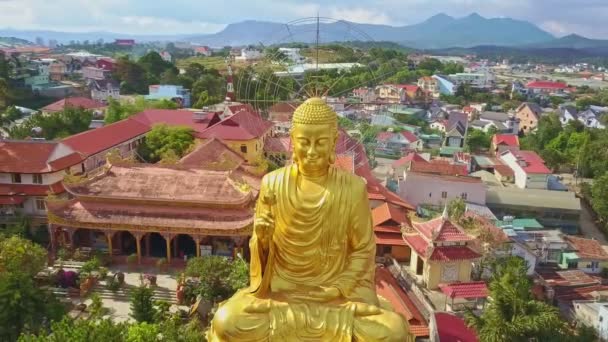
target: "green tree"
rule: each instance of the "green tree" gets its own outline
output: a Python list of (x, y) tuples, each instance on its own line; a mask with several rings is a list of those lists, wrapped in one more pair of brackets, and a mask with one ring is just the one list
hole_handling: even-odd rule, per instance
[(116, 62), (115, 68), (113, 72), (113, 76), (121, 85), (120, 90), (122, 94), (147, 94), (149, 82), (146, 78), (146, 70), (138, 64), (132, 61), (127, 57), (119, 57)]
[(525, 261), (518, 257), (508, 257), (497, 262), (489, 287), (491, 300), (482, 314), (478, 317), (470, 311), (465, 316), (467, 324), (475, 329), (481, 341), (494, 342), (504, 341), (527, 342), (532, 339), (539, 340), (553, 340), (557, 337), (566, 335), (564, 322), (559, 319), (557, 308), (536, 300), (531, 296), (531, 281), (527, 278)]
[(454, 199), (449, 202), (447, 208), (450, 219), (454, 220), (457, 222), (464, 216), (466, 209), (466, 204), (464, 200), (460, 198), (456, 198), (458, 199)]
[(91, 296), (91, 301), (92, 301), (88, 308), (90, 314), (92, 319), (100, 318), (104, 315), (105, 309), (103, 306), (103, 303), (99, 294), (95, 293)]
[(42, 247), (29, 240), (16, 236), (5, 238), (0, 237), (0, 277), (4, 274), (13, 274), (17, 273), (26, 275), (33, 278), (39, 272), (44, 268), (47, 260), (47, 253)]
[(6, 79), (4, 78), (0, 78), (0, 109), (3, 109), (8, 105), (10, 96), (8, 83)]
[(596, 212), (602, 219), (605, 223), (608, 219), (608, 172), (606, 172), (601, 176), (596, 178), (593, 183), (591, 190), (593, 201), (592, 199), (592, 204), (593, 208)]
[(167, 156), (171, 153), (174, 153), (177, 157), (181, 158), (188, 149), (192, 146), (194, 139), (191, 128), (185, 127), (170, 127), (164, 124), (160, 124), (154, 126), (150, 132), (146, 136), (144, 144), (140, 145), (139, 151), (143, 158), (151, 162), (158, 162), (163, 156)]
[(238, 260), (233, 263), (226, 258), (219, 256), (208, 256), (188, 259), (185, 273), (189, 276), (199, 277), (201, 284), (197, 290), (200, 295), (207, 300), (212, 301), (219, 299), (223, 300), (228, 298), (234, 294), (239, 289), (246, 286), (248, 282), (248, 270), (240, 263), (245, 263), (241, 260)]
[(469, 151), (474, 152), (486, 151), (490, 148), (492, 135), (484, 132), (482, 130), (474, 129), (469, 129), (466, 140), (466, 146)]
[(38, 335), (32, 334), (25, 334), (20, 336), (19, 342), (88, 342), (95, 341), (124, 342), (127, 334), (127, 323), (114, 323), (111, 319), (97, 320), (91, 320), (73, 319), (67, 316), (62, 320), (53, 323), (49, 332)]
[(105, 114), (104, 121), (106, 125), (119, 121), (123, 118), (123, 115), (124, 111), (122, 107), (120, 102), (112, 98), (108, 98), (108, 105)]
[[(160, 80), (161, 74), (167, 70), (175, 68), (173, 64), (162, 59), (162, 57), (155, 51), (149, 52), (138, 60), (137, 64), (141, 66), (146, 73), (149, 79), (153, 79)], [(150, 83), (156, 83), (155, 81)]]
[(159, 338), (159, 336), (162, 332), (159, 325), (155, 324), (151, 324), (147, 322), (140, 322), (140, 323), (129, 326), (126, 337), (125, 342), (142, 342), (157, 341)]
[(145, 322), (149, 323), (154, 322), (156, 311), (154, 307), (153, 298), (153, 293), (152, 289), (144, 286), (140, 286), (132, 290), (131, 299), (131, 306), (130, 304), (131, 312), (130, 316), (138, 322)]

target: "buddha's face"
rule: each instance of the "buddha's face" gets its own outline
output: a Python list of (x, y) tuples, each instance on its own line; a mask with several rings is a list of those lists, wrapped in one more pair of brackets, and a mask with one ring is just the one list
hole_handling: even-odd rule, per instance
[(318, 175), (327, 173), (330, 163), (330, 157), (335, 153), (334, 149), (336, 137), (330, 125), (294, 124), (291, 135), (292, 142), (295, 158), (299, 168), (304, 174)]

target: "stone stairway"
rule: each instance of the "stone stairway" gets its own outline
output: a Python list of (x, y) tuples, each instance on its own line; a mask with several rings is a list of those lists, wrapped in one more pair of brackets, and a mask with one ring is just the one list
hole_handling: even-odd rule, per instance
[[(94, 293), (98, 294), (102, 299), (109, 299), (117, 301), (122, 301), (126, 302), (130, 301), (130, 297), (134, 286), (129, 284), (125, 284), (115, 292), (107, 289), (106, 284), (106, 280), (99, 282), (92, 288), (91, 294)], [(171, 304), (177, 304), (176, 291), (169, 289), (157, 286), (153, 286), (152, 289), (154, 293), (152, 298), (155, 300), (161, 300), (166, 301)]]

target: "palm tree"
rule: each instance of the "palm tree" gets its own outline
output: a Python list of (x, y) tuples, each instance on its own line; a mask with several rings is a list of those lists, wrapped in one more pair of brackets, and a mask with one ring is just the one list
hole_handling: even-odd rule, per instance
[(490, 290), (491, 300), (483, 313), (479, 316), (474, 315), (471, 311), (467, 312), (465, 317), (468, 325), (472, 327), (477, 331), (480, 341), (489, 342), (509, 341), (522, 342), (547, 340), (552, 341), (560, 340), (569, 333), (565, 331), (565, 323), (559, 318), (557, 308), (536, 300), (531, 295), (531, 283), (526, 274), (525, 260), (517, 257), (510, 257), (497, 262), (493, 278), (490, 283)]

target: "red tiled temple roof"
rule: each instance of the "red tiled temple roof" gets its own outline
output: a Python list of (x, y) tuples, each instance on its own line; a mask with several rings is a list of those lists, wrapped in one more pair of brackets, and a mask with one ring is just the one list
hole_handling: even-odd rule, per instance
[(202, 139), (218, 138), (224, 140), (235, 140), (240, 141), (256, 139), (262, 137), (274, 124), (261, 118), (259, 114), (245, 110), (240, 110), (233, 115), (228, 117), (216, 124), (199, 133), (195, 134)]
[(433, 241), (448, 241), (452, 242), (465, 241), (469, 241), (473, 239), (463, 231), (464, 230), (453, 223), (448, 219), (444, 219), (441, 215), (440, 217), (424, 222), (415, 222), (412, 224), (414, 228), (427, 238)]
[(56, 142), (38, 141), (0, 141), (0, 172), (11, 173), (48, 173), (62, 170), (82, 162), (82, 157), (76, 153), (72, 153), (54, 160), (49, 160), (52, 156), (54, 151), (60, 144)]
[(64, 192), (65, 190), (61, 181), (56, 183), (48, 185), (24, 184), (0, 184), (0, 195), (3, 196), (23, 195), (30, 196), (46, 196), (49, 192), (51, 193), (58, 194)]
[(129, 118), (131, 120), (136, 121), (146, 126), (151, 130), (154, 125), (161, 124), (165, 124), (169, 126), (182, 126), (191, 128), (195, 132), (201, 132), (220, 121), (218, 113), (208, 113), (200, 119), (197, 119), (197, 113), (187, 110), (148, 109)]
[(468, 247), (464, 246), (440, 246), (434, 248), (430, 260), (436, 261), (449, 262), (476, 259), (482, 256)]
[(487, 298), (489, 294), (487, 284), (483, 281), (479, 281), (475, 282), (461, 283), (444, 284), (440, 284), (439, 286), (441, 290), (447, 297), (452, 298)]
[(41, 111), (50, 112), (56, 112), (63, 111), (67, 107), (80, 108), (88, 110), (102, 108), (107, 106), (102, 103), (88, 98), (80, 97), (71, 97), (69, 98), (63, 99), (46, 106), (41, 109)]
[(0, 205), (17, 205), (22, 203), (26, 200), (26, 196), (0, 196)]
[(264, 150), (268, 152), (275, 153), (283, 153), (287, 154), (291, 152), (291, 142), (289, 137), (270, 137), (266, 139), (264, 146)]
[(87, 181), (82, 184), (65, 185), (69, 192), (79, 197), (114, 198), (127, 199), (144, 202), (170, 202), (178, 200), (183, 203), (206, 204), (219, 204), (233, 206), (246, 206), (254, 200), (255, 195), (251, 190), (243, 191), (237, 183), (231, 178), (231, 171), (220, 171), (197, 169), (182, 169), (178, 166), (172, 167), (149, 164), (135, 164), (133, 165), (114, 165), (106, 172)]
[(404, 235), (403, 237), (404, 239), (411, 248), (419, 255), (423, 257), (426, 257), (427, 252), (429, 244), (424, 238), (418, 235)]
[(135, 138), (148, 132), (150, 127), (135, 120), (127, 119), (98, 128), (83, 132), (63, 139), (62, 142), (70, 147), (74, 150), (88, 157), (109, 149), (120, 144)]
[(478, 338), (473, 330), (467, 326), (463, 319), (453, 314), (442, 312), (436, 312), (434, 315), (434, 319), (437, 332), (439, 338), (437, 342), (479, 342)]
[(334, 166), (337, 168), (341, 169), (350, 173), (354, 174), (355, 170), (354, 165), (354, 156), (350, 155), (338, 155), (337, 154), (336, 159)]
[(243, 164), (245, 160), (244, 158), (220, 140), (213, 138), (201, 144), (190, 153), (182, 158), (179, 162), (180, 165), (190, 168), (197, 168), (220, 171), (221, 170), (234, 170)]
[(377, 207), (372, 210), (372, 220), (374, 226), (379, 226), (387, 223), (392, 220), (392, 225), (399, 225), (403, 223), (409, 222), (405, 213), (402, 211), (392, 206), (387, 203), (385, 203)]
[(401, 246), (407, 246), (400, 232), (395, 233), (395, 232), (390, 233), (388, 232), (381, 232), (375, 231), (375, 240), (377, 245)]
[(424, 317), (403, 289), (399, 285), (396, 280), (388, 270), (382, 267), (377, 267), (375, 280), (377, 294), (392, 304), (393, 309), (407, 320), (410, 326), (410, 332), (417, 337), (429, 337), (428, 325)]
[(169, 206), (165, 205), (161, 206), (148, 204), (132, 205), (125, 203), (110, 203), (95, 201), (90, 202), (75, 199), (65, 202), (47, 202), (50, 221), (68, 226), (85, 227), (105, 226), (109, 228), (122, 230), (137, 227), (145, 227), (149, 229), (161, 229), (172, 228), (188, 230), (192, 229), (191, 233), (204, 233), (225, 235), (247, 233), (253, 221), (253, 212), (252, 208), (232, 209), (209, 208), (199, 207)]

